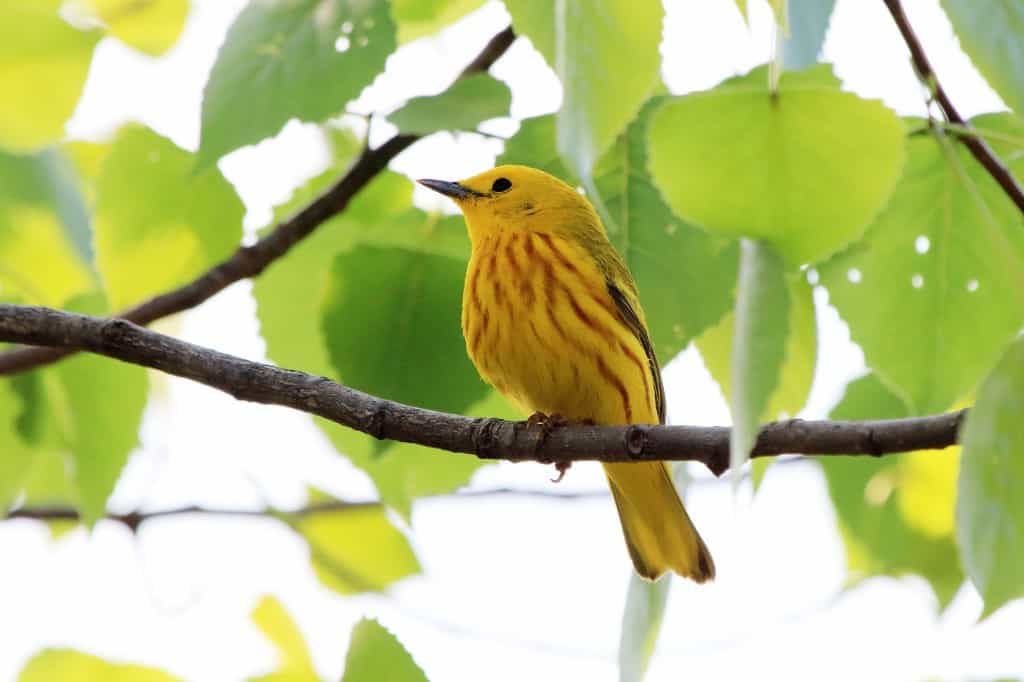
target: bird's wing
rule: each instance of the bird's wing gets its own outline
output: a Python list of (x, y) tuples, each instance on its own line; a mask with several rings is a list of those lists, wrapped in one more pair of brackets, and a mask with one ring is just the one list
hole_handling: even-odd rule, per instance
[[(619, 312), (623, 322), (627, 325), (642, 346), (647, 358), (653, 382), (655, 394), (655, 403), (660, 423), (665, 423), (666, 419), (665, 394), (658, 361), (645, 324), (638, 313), (639, 303), (636, 299), (635, 287), (622, 286), (612, 277), (606, 277), (606, 287)], [(633, 287), (632, 293), (628, 290)]]

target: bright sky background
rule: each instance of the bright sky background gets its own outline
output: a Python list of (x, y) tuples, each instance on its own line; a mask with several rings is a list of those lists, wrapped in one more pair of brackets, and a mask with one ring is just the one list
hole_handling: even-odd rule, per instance
[[(363, 615), (375, 616), (396, 633), (434, 682), (467, 680), (617, 679), (616, 655), (629, 566), (612, 503), (606, 496), (571, 501), (506, 498), (422, 501), (414, 508), (412, 538), (425, 572), (401, 583), (386, 596), (340, 598), (315, 581), (302, 542), (274, 522), (181, 518), (151, 522), (136, 539), (118, 524), (100, 523), (91, 536), (80, 530), (54, 543), (40, 523), (0, 523), (5, 578), (0, 583), (0, 679), (12, 679), (29, 656), (46, 646), (67, 646), (112, 659), (152, 664), (194, 681), (225, 682), (269, 671), (275, 652), (247, 618), (260, 595), (280, 597), (302, 628), (325, 679), (340, 678), (350, 626)], [(755, 500), (696, 468), (687, 506), (717, 559), (719, 580), (704, 588), (679, 580), (673, 586), (661, 642), (647, 679), (950, 680), (1024, 676), (1024, 603), (1017, 602), (976, 626), (982, 604), (972, 588), (964, 588), (940, 619), (932, 593), (919, 578), (875, 579), (844, 592), (845, 559), (822, 476), (813, 463), (795, 462), (770, 470)], [(305, 414), (241, 403), (182, 379), (157, 379), (137, 450), (114, 496), (116, 510), (198, 503), (222, 507), (299, 506), (310, 482), (347, 498), (368, 499), (375, 493), (367, 477), (336, 455)], [(151, 60), (107, 39), (99, 46), (84, 98), (68, 129), (77, 138), (102, 139), (127, 120), (140, 120), (187, 149), (197, 148), (201, 91), (216, 51), (243, 0), (195, 0), (183, 39), (168, 56)], [(744, 26), (731, 0), (666, 0), (664, 79), (675, 94), (710, 87), (767, 59), (771, 42), (767, 5), (751, 1), (753, 29)], [(882, 2), (839, 0), (824, 52), (849, 90), (882, 100), (902, 113), (924, 113), (923, 95)], [(509, 17), (494, 1), (442, 34), (407, 45), (388, 61), (386, 72), (350, 109), (385, 113), (410, 96), (439, 92)], [(268, 221), (271, 209), (328, 160), (317, 127), (291, 122), (277, 138), (230, 155), (220, 165), (248, 205), (248, 234)], [(161, 328), (197, 343), (257, 360), (265, 359), (247, 281)], [(1004, 108), (963, 57), (936, 0), (905, 0), (908, 14), (952, 99), (965, 115)], [(491, 166), (501, 143), (480, 136), (439, 134), (415, 145), (391, 166), (413, 177), (461, 178)], [(805, 417), (824, 417), (846, 382), (863, 371), (863, 358), (819, 290), (819, 371)], [(665, 370), (670, 419), (675, 423), (728, 424), (728, 411), (692, 348)], [(513, 89), (512, 116), (522, 118), (556, 110), (561, 86), (528, 42), (520, 39), (492, 71)], [(557, 489), (549, 485), (550, 467), (505, 464), (484, 469), (472, 481), (475, 488), (502, 486), (561, 491), (604, 490), (598, 465), (576, 465)], [(517, 124), (503, 119), (486, 126), (494, 134), (511, 135)], [(450, 210), (437, 197), (416, 192), (423, 207)], [(377, 142), (393, 132), (378, 120), (370, 136)]]

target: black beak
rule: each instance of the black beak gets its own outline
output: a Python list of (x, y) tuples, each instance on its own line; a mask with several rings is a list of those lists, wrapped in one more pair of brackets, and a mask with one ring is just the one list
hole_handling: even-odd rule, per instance
[(461, 200), (473, 196), (477, 196), (478, 193), (455, 182), (432, 179), (418, 179), (418, 183), (439, 193), (457, 200)]

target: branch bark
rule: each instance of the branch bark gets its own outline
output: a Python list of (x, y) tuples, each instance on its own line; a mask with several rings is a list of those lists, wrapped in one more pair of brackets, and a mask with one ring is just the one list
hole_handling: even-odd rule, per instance
[(1024, 192), (1010, 171), (1000, 160), (988, 144), (959, 113), (938, 80), (918, 38), (913, 30), (905, 13), (900, 0), (883, 0), (886, 5), (910, 52), (914, 67), (919, 77), (930, 90), (948, 121), (970, 130), (972, 134), (957, 135), (958, 139), (963, 143), (975, 158), (997, 182), (1022, 213), (1024, 213)]
[[(72, 351), (88, 351), (196, 381), (225, 392), (239, 400), (279, 405), (316, 415), (381, 439), (397, 440), (490, 459), (551, 463), (579, 461), (628, 462), (662, 460), (689, 460), (702, 462), (717, 476), (728, 468), (730, 429), (723, 427), (637, 425), (619, 426), (569, 425), (545, 433), (522, 422), (473, 418), (442, 413), (381, 399), (324, 378), (247, 360), (172, 338), (121, 319), (98, 318), (40, 307), (0, 304), (0, 341), (46, 346)], [(966, 410), (944, 414), (904, 419), (853, 422), (790, 420), (763, 425), (751, 457), (785, 454), (834, 455), (880, 455), (922, 449), (941, 449), (955, 444)]]
[[(193, 281), (169, 292), (154, 297), (119, 313), (116, 317), (144, 325), (197, 306), (235, 282), (258, 275), (326, 221), (344, 210), (354, 196), (385, 168), (392, 159), (418, 140), (421, 136), (397, 134), (375, 149), (366, 149), (339, 181), (289, 219), (279, 224), (267, 235), (252, 245), (239, 247), (228, 259), (212, 267)], [(16, 374), (55, 362), (76, 351), (70, 349), (27, 347), (13, 349), (0, 353), (0, 375)], [(494, 36), (457, 78), (488, 70), (506, 51), (516, 38), (510, 26)]]

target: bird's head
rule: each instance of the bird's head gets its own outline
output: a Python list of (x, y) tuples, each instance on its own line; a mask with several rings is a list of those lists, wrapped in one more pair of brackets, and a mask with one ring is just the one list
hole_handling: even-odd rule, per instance
[(552, 231), (569, 226), (579, 229), (602, 229), (596, 213), (588, 201), (568, 184), (545, 172), (522, 165), (503, 165), (458, 182), (428, 179), (420, 179), (419, 183), (453, 199), (465, 216), (471, 239), (475, 244), (498, 232), (511, 231)]

